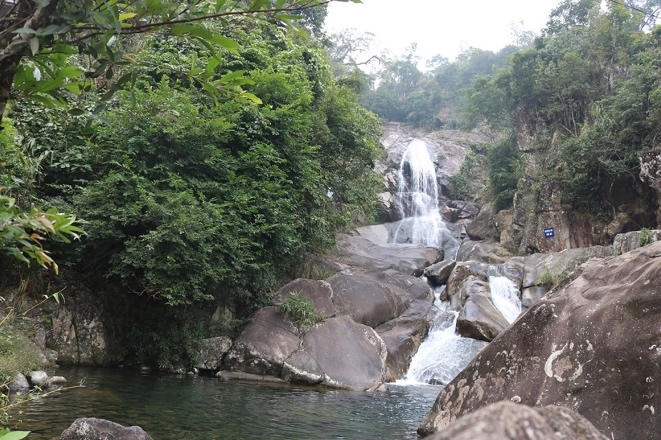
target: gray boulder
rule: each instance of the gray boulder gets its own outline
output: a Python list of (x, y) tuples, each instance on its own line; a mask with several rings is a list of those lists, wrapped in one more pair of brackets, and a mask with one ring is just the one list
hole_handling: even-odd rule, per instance
[(424, 269), (423, 274), (429, 281), (433, 286), (440, 286), (446, 284), (457, 262), (453, 260), (446, 260), (432, 265)]
[(374, 327), (391, 320), (403, 312), (404, 308), (400, 297), (393, 292), (387, 285), (362, 275), (354, 275), (339, 273), (328, 279), (334, 295), (334, 301), (339, 313), (343, 315), (349, 315), (357, 322)]
[(444, 255), (442, 249), (432, 248), (414, 244), (394, 244), (380, 245), (360, 236), (352, 236), (344, 234), (337, 234), (337, 243), (329, 255), (330, 259), (343, 264), (354, 267), (360, 267), (365, 269), (382, 271), (390, 269), (394, 269), (409, 275), (419, 275), (428, 266), (442, 260)]
[(661, 240), (661, 230), (655, 229), (657, 230), (646, 230), (634, 231), (616, 235), (613, 243), (614, 253), (618, 255), (638, 248), (656, 241)]
[(283, 300), (293, 293), (298, 294), (303, 298), (311, 300), (319, 316), (324, 319), (336, 315), (335, 306), (333, 302), (333, 291), (331, 285), (324, 281), (299, 278), (289, 283), (278, 290), (273, 297), (273, 303), (277, 305), (282, 303)]
[(440, 394), (430, 413), (422, 423), (421, 432), (428, 434), (446, 429), (453, 420), (497, 401), (514, 399), (530, 406), (557, 405), (573, 409), (586, 418), (608, 438), (635, 440), (656, 439), (661, 431), (661, 420), (655, 413), (661, 406), (658, 379), (661, 375), (661, 328), (658, 323), (661, 312), (661, 293), (658, 282), (661, 278), (661, 241), (616, 257), (589, 260), (531, 308), (480, 353)]
[(74, 421), (71, 426), (62, 433), (60, 439), (63, 440), (154, 440), (141, 427), (137, 426), (125, 427), (114, 422), (102, 419), (92, 418), (79, 418)]
[(452, 423), (440, 432), (426, 438), (426, 440), (578, 440), (607, 440), (607, 437), (602, 434), (587, 420), (570, 409), (557, 406), (548, 406), (541, 408), (533, 408), (523, 405), (510, 402), (500, 402), (483, 408), (462, 417)]
[(21, 373), (17, 373), (9, 384), (8, 386), (10, 393), (20, 392), (24, 392), (29, 390), (29, 384), (28, 380), (25, 375)]
[(202, 341), (197, 363), (195, 368), (209, 370), (217, 370), (222, 367), (224, 358), (227, 353), (230, 349), (232, 345), (232, 341), (227, 337), (221, 336), (219, 337), (209, 338)]
[(48, 383), (49, 378), (47, 373), (44, 371), (38, 370), (40, 371), (31, 371), (28, 376), (28, 379), (32, 386), (45, 387)]
[(331, 387), (361, 390), (366, 390), (377, 386), (383, 382), (387, 353), (387, 349), (382, 339), (372, 328), (355, 322), (348, 316), (340, 316), (326, 321), (311, 328), (303, 337), (303, 351), (309, 353), (311, 358), (315, 360), (320, 369), (314, 371), (323, 371), (323, 384)]
[(259, 375), (269, 375), (280, 377), (284, 361), (299, 349), (300, 342), (298, 329), (291, 323), (285, 320), (277, 311), (276, 307), (270, 306), (259, 310), (251, 321), (234, 343), (225, 359), (225, 364), (231, 369)]

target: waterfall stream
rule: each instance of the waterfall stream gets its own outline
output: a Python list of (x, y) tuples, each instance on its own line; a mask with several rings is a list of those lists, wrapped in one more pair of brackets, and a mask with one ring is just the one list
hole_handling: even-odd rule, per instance
[(446, 256), (453, 258), (458, 247), (458, 243), (452, 236), (442, 219), (438, 202), (438, 191), (435, 167), (428, 150), (426, 142), (414, 138), (409, 144), (401, 160), (398, 175), (398, 191), (397, 196), (400, 211), (403, 217), (391, 238), (393, 243), (417, 243), (432, 247), (442, 247), (446, 252)]
[[(435, 167), (425, 142), (417, 139), (410, 142), (400, 162), (398, 192), (397, 197), (403, 218), (389, 240), (396, 243), (417, 243), (433, 247), (441, 247), (445, 250), (446, 260), (455, 258), (459, 243), (451, 234), (442, 219), (438, 203), (438, 192)], [(462, 337), (456, 333), (456, 324), (459, 312), (447, 310), (448, 303), (440, 301), (440, 294), (445, 287), (436, 290), (436, 299), (434, 305), (436, 314), (427, 336), (412, 359), (407, 375), (397, 384), (447, 384), (468, 364), (484, 345), (482, 341)], [(521, 312), (521, 304), (518, 297), (518, 290), (512, 281), (503, 275), (505, 270), (502, 266), (490, 266), (488, 271), (492, 302), (509, 323), (513, 322)]]
[(433, 384), (446, 385), (467, 365), (483, 346), (483, 342), (463, 337), (456, 333), (456, 323), (459, 313), (447, 310), (448, 303), (440, 301), (439, 296), (445, 286), (436, 290), (435, 297), (436, 317), (430, 329), (427, 337), (423, 342), (412, 360), (405, 378), (396, 383), (405, 385), (412, 384)]

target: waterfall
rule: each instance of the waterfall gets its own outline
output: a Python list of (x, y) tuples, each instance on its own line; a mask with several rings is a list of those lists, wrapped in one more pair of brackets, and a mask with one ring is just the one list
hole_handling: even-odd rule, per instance
[(436, 299), (437, 315), (427, 337), (420, 346), (412, 360), (405, 378), (396, 383), (404, 385), (425, 383), (445, 385), (463, 370), (484, 345), (481, 341), (462, 337), (456, 333), (457, 312), (447, 310), (448, 303), (440, 302), (439, 295), (446, 286), (442, 286), (436, 293)]
[(398, 243), (417, 243), (432, 247), (443, 247), (448, 255), (454, 257), (458, 243), (451, 235), (441, 217), (438, 204), (438, 191), (436, 179), (436, 171), (425, 142), (414, 138), (409, 144), (400, 162), (398, 190), (399, 207), (404, 219), (399, 224), (391, 241)]
[(502, 275), (502, 267), (494, 266), (490, 266), (488, 270), (490, 289), (492, 301), (495, 307), (500, 311), (503, 316), (510, 324), (515, 321), (517, 317), (521, 314), (521, 302), (519, 298), (519, 291), (515, 283), (508, 278)]

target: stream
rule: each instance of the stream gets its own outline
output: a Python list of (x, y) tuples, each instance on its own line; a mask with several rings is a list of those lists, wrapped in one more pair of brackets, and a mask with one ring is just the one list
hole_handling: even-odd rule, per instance
[(59, 368), (56, 373), (66, 377), (71, 385), (85, 379), (84, 387), (65, 390), (27, 403), (21, 407), (23, 414), (13, 416), (13, 421), (22, 420), (19, 428), (33, 431), (27, 439), (56, 439), (78, 417), (105, 418), (124, 425), (139, 425), (156, 440), (264, 439), (417, 439), (416, 429), (431, 407), (441, 388), (433, 385), (415, 386), (400, 386), (390, 384), (388, 392), (372, 393), (278, 385), (225, 382), (212, 378), (153, 374), (130, 370), (78, 368)]

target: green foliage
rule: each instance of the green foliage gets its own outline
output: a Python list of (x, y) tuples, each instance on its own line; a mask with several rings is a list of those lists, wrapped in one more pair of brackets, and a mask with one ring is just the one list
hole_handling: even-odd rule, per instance
[[(0, 25), (0, 77), (4, 79), (0, 85), (0, 122), (11, 90), (13, 95), (27, 97), (49, 107), (69, 108), (68, 94), (78, 94), (95, 88), (107, 81), (108, 85), (102, 85), (104, 100), (110, 99), (116, 91), (134, 86), (137, 76), (138, 61), (128, 53), (124, 44), (131, 44), (132, 36), (138, 34), (169, 34), (185, 40), (199, 42), (211, 56), (206, 68), (199, 70), (193, 66), (181, 71), (212, 95), (218, 96), (230, 90), (239, 98), (259, 103), (259, 98), (241, 89), (245, 81), (238, 69), (232, 75), (210, 78), (206, 73), (213, 69), (212, 58), (217, 64), (222, 51), (239, 52), (239, 43), (208, 24), (214, 21), (226, 27), (228, 19), (240, 16), (262, 16), (275, 22), (293, 25), (303, 12), (310, 8), (325, 5), (325, 0), (274, 0), (243, 2), (218, 1), (214, 2), (128, 2), (124, 3), (84, 0), (73, 2), (60, 2), (56, 0), (45, 0), (37, 2), (20, 1), (20, 7), (9, 8)], [(317, 31), (324, 16), (322, 11), (305, 13), (305, 23)], [(82, 62), (70, 64), (68, 55), (77, 55)], [(104, 109), (103, 103), (97, 110)], [(361, 0), (350, 0), (357, 3)]]
[(308, 298), (302, 297), (300, 292), (291, 292), (277, 307), (278, 312), (286, 319), (292, 322), (298, 328), (302, 331), (305, 331), (312, 326), (321, 320), (321, 318), (315, 307), (313, 302)]
[(476, 175), (482, 169), (486, 166), (485, 157), (479, 150), (471, 150), (465, 157), (457, 174), (451, 177), (454, 188), (454, 197), (460, 200), (468, 200), (477, 196), (480, 189), (476, 184), (477, 180)]
[(642, 228), (640, 231), (640, 240), (641, 246), (646, 246), (652, 243), (652, 237), (650, 233), (650, 229), (648, 228)]
[(32, 370), (38, 369), (41, 365), (39, 349), (11, 324), (11, 319), (5, 319), (0, 322), (0, 384), (5, 384), (11, 381), (18, 372), (26, 373)]
[(488, 173), (488, 182), (489, 188), (492, 194), (492, 201), (494, 212), (509, 208), (512, 206), (513, 201), (521, 171), (521, 155), (519, 151), (515, 136), (512, 134), (500, 142), (488, 149), (487, 155)]
[(30, 432), (31, 431), (10, 431), (9, 429), (5, 428), (0, 428), (0, 440), (20, 440), (27, 437)]
[(73, 215), (60, 213), (54, 207), (45, 211), (33, 206), (27, 213), (16, 206), (14, 198), (0, 194), (0, 252), (6, 253), (18, 260), (28, 264), (32, 261), (36, 261), (41, 266), (51, 266), (57, 274), (59, 269), (57, 263), (48, 255), (48, 251), (44, 250), (42, 243), (48, 236), (55, 237), (66, 243), (70, 242), (69, 237), (76, 239), (83, 233), (82, 229), (75, 225), (77, 218)]
[(549, 269), (546, 267), (535, 282), (535, 285), (538, 286), (550, 287), (558, 283), (557, 277), (553, 275)]

